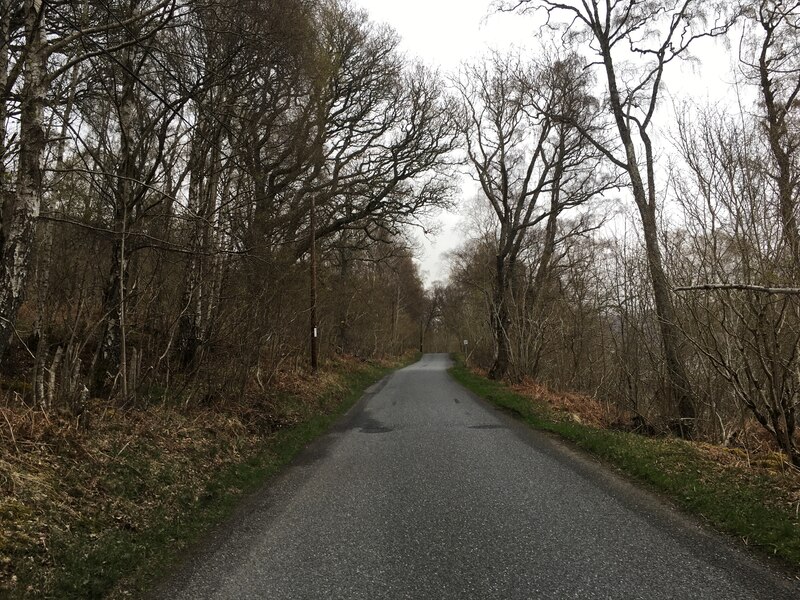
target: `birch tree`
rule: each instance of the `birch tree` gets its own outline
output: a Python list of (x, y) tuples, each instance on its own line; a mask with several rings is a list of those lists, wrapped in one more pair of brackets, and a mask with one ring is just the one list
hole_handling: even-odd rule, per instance
[[(27, 0), (18, 5), (7, 1), (0, 6), (0, 32), (3, 36), (0, 54), (0, 118), (2, 124), (4, 171), (9, 174), (2, 178), (2, 222), (0, 226), (0, 352), (8, 344), (29, 276), (30, 259), (34, 249), (35, 223), (41, 206), (43, 191), (43, 154), (48, 142), (44, 120), (46, 104), (57, 101), (48, 95), (57, 79), (71, 72), (75, 65), (110, 52), (138, 43), (175, 16), (178, 9), (173, 0), (159, 0), (141, 5), (124, 16), (114, 14), (111, 8), (88, 5), (73, 6), (46, 0)], [(128, 30), (138, 22), (140, 36), (110, 43), (113, 31)]]

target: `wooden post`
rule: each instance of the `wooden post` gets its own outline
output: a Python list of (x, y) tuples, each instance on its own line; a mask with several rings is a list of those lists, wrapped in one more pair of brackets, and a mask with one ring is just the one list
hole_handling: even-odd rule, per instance
[(316, 232), (315, 197), (311, 193), (310, 214), (310, 316), (311, 340), (310, 355), (312, 371), (316, 373), (318, 369), (318, 339), (317, 316), (317, 275)]

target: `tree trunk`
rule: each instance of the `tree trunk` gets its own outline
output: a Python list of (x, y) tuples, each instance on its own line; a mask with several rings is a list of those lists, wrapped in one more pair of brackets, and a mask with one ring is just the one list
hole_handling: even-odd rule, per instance
[(209, 150), (206, 138), (209, 132), (208, 128), (198, 125), (198, 131), (193, 140), (189, 189), (189, 206), (192, 222), (191, 252), (188, 263), (183, 289), (183, 310), (179, 322), (178, 350), (182, 367), (187, 369), (193, 366), (204, 337), (205, 312), (204, 305), (205, 288), (214, 284), (206, 280), (210, 270), (208, 266), (213, 237), (212, 228), (216, 206), (221, 165), (219, 153), (219, 128), (215, 132), (214, 143), (210, 160), (206, 156)]
[(787, 435), (786, 438), (786, 444), (784, 449), (792, 465), (796, 467), (800, 468), (800, 451), (797, 446), (794, 440), (791, 436)]
[(399, 353), (399, 323), (401, 303), (401, 292), (399, 282), (397, 282), (395, 286), (392, 302), (391, 333), (391, 352), (395, 354)]
[[(50, 276), (53, 258), (54, 224), (50, 219), (39, 223), (39, 246), (36, 253), (35, 275), (37, 299), (37, 315), (34, 327), (34, 338), (36, 342), (36, 354), (34, 362), (34, 404), (44, 404), (44, 386), (39, 384), (47, 367), (46, 363), (49, 353), (48, 327), (50, 320), (47, 310), (50, 287)], [(71, 71), (67, 99), (62, 119), (55, 159), (57, 177), (64, 172), (67, 134), (77, 87), (79, 70), (76, 65)], [(42, 198), (42, 207), (45, 212), (52, 208), (51, 193)], [(52, 409), (52, 404), (48, 399), (48, 406)]]
[(796, 147), (789, 143), (787, 122), (788, 112), (792, 107), (782, 106), (776, 95), (772, 78), (771, 63), (768, 53), (774, 42), (774, 28), (762, 23), (765, 28), (766, 35), (759, 58), (759, 73), (761, 92), (766, 111), (766, 129), (769, 146), (777, 167), (776, 181), (778, 189), (779, 203), (779, 210), (784, 237), (788, 244), (792, 261), (794, 276), (800, 268), (800, 236), (795, 209), (795, 192), (796, 184), (794, 180), (792, 154)]
[(510, 365), (510, 352), (508, 336), (508, 330), (510, 323), (510, 317), (508, 307), (508, 279), (511, 274), (507, 270), (505, 258), (499, 255), (496, 259), (496, 268), (492, 327), (495, 340), (495, 348), (493, 364), (488, 374), (489, 378), (495, 380), (502, 379), (506, 374)]
[(92, 388), (91, 392), (93, 396), (100, 396), (111, 391), (111, 385), (120, 369), (122, 336), (121, 323), (121, 310), (122, 304), (121, 290), (127, 287), (127, 264), (122, 264), (124, 259), (121, 240), (115, 239), (112, 245), (111, 265), (103, 296), (104, 318), (104, 324), (100, 341), (92, 366)]
[(643, 226), (647, 259), (652, 282), (656, 312), (660, 330), (667, 374), (668, 391), (673, 405), (677, 408), (678, 417), (677, 430), (680, 436), (686, 438), (691, 437), (696, 416), (690, 384), (681, 353), (681, 334), (676, 320), (670, 285), (664, 269), (658, 238), (658, 234), (654, 206), (639, 206)]
[[(120, 133), (119, 165), (116, 174), (114, 218), (114, 237), (111, 250), (112, 260), (103, 299), (103, 310), (105, 321), (102, 337), (96, 354), (92, 372), (93, 394), (100, 395), (112, 392), (110, 384), (120, 375), (123, 385), (123, 402), (127, 401), (127, 372), (124, 324), (125, 318), (125, 297), (128, 287), (128, 254), (130, 249), (126, 247), (126, 239), (130, 225), (133, 203), (133, 183), (137, 178), (134, 154), (135, 101), (134, 92), (135, 82), (132, 76), (124, 80), (118, 111)], [(124, 61), (129, 73), (133, 73), (132, 61), (129, 55)]]
[(635, 201), (641, 217), (645, 241), (646, 252), (667, 372), (667, 388), (671, 402), (679, 417), (677, 430), (682, 437), (691, 437), (695, 416), (692, 392), (681, 351), (681, 339), (671, 295), (671, 288), (664, 267), (658, 237), (656, 214), (656, 199), (654, 161), (651, 144), (644, 125), (639, 125), (646, 153), (647, 182), (643, 179), (626, 113), (623, 107), (616, 79), (616, 75), (608, 40), (600, 39), (609, 93), (609, 98), (618, 131), (626, 153), (627, 168)]
[(351, 261), (350, 250), (346, 247), (349, 242), (348, 237), (349, 232), (346, 229), (342, 234), (342, 246), (339, 250), (340, 261), (339, 270), (339, 289), (340, 295), (337, 305), (337, 330), (338, 346), (342, 354), (347, 354), (351, 352), (352, 343), (350, 337), (350, 305), (351, 301), (349, 288), (351, 283), (349, 282)]
[(312, 193), (310, 205), (310, 271), (309, 275), (310, 315), (310, 363), (312, 372), (316, 373), (318, 370), (319, 354), (319, 343), (317, 315), (317, 257), (316, 224), (316, 207), (314, 195)]
[(42, 29), (42, 3), (38, 0), (28, 0), (25, 4), (29, 56), (23, 69), (23, 85), (21, 93), (20, 114), (18, 170), (15, 193), (6, 195), (3, 200), (0, 236), (0, 355), (6, 349), (12, 335), (17, 314), (22, 302), (26, 282), (28, 278), (30, 258), (35, 239), (35, 224), (39, 213), (42, 194), (42, 181), (41, 160), (46, 141), (43, 123), (43, 111), (46, 88), (46, 57)]

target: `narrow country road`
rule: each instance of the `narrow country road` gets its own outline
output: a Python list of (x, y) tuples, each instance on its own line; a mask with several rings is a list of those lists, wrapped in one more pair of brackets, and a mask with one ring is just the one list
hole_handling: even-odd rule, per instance
[(156, 591), (156, 599), (377, 599), (381, 598), (456, 599), (512, 598), (527, 599), (779, 599), (800, 598), (800, 584), (764, 567), (720, 537), (701, 530), (657, 500), (542, 434), (532, 431), (474, 397), (447, 375), (447, 355), (426, 355), (420, 362), (398, 372), (377, 386), (330, 433), (308, 448), (287, 472), (249, 500), (227, 526), (207, 540), (207, 545)]

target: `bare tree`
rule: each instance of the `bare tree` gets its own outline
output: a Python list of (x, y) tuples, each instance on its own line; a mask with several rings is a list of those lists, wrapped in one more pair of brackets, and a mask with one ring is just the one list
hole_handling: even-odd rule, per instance
[[(444, 92), (443, 82), (437, 74), (418, 64), (405, 65), (398, 48), (399, 39), (391, 29), (370, 24), (365, 12), (330, 4), (322, 16), (321, 46), (325, 49), (323, 91), (317, 101), (316, 154), (314, 167), (295, 200), (306, 200), (290, 215), (307, 215), (308, 196), (314, 196), (319, 216), (318, 235), (320, 239), (348, 228), (359, 228), (378, 236), (381, 229), (396, 235), (405, 225), (416, 224), (432, 209), (448, 205), (453, 187), (451, 173), (452, 153), (456, 146), (456, 133), (453, 106)], [(310, 235), (300, 233), (294, 250), (299, 257), (310, 248)]]
[(780, 219), (783, 229), (783, 236), (787, 243), (795, 280), (800, 273), (800, 234), (797, 218), (800, 165), (798, 158), (800, 139), (798, 132), (798, 105), (800, 90), (800, 2), (776, 2), (772, 0), (762, 0), (747, 10), (745, 24), (746, 32), (740, 52), (740, 59), (746, 75), (756, 81), (763, 109), (761, 121), (766, 133), (773, 165), (773, 177), (776, 185)]
[[(73, 66), (95, 57), (133, 45), (148, 37), (176, 15), (177, 8), (172, 0), (161, 0), (140, 4), (124, 16), (113, 13), (107, 7), (89, 11), (53, 2), (30, 0), (20, 5), (5, 2), (0, 10), (3, 38), (0, 53), (1, 81), (0, 116), (2, 123), (4, 169), (15, 168), (14, 185), (9, 185), (10, 177), (3, 177), (2, 204), (2, 228), (0, 232), (0, 350), (5, 348), (14, 327), (14, 321), (22, 301), (34, 244), (35, 220), (39, 214), (43, 191), (42, 161), (46, 146), (45, 105), (56, 100), (47, 96), (56, 80), (72, 71)], [(136, 24), (139, 35), (114, 39), (114, 32), (129, 31)]]
[[(773, 438), (794, 464), (800, 464), (800, 456), (795, 435), (797, 410), (800, 405), (797, 370), (800, 366), (800, 317), (800, 299), (791, 288), (777, 288), (775, 278), (786, 276), (781, 267), (791, 243), (785, 236), (785, 222), (781, 220), (780, 186), (776, 186), (771, 166), (771, 142), (768, 128), (753, 127), (751, 118), (744, 118), (740, 123), (707, 110), (700, 123), (680, 120), (678, 143), (690, 174), (678, 180), (679, 197), (684, 204), (688, 233), (681, 251), (689, 282), (678, 290), (692, 293), (684, 299), (685, 309), (692, 315), (691, 328), (686, 333), (708, 362), (724, 381), (735, 402), (746, 409)], [(714, 416), (721, 420), (723, 440), (733, 435), (733, 426), (726, 427), (722, 415), (729, 411), (714, 399)], [(689, 198), (701, 198), (704, 202), (698, 206)]]
[[(668, 378), (669, 391), (679, 417), (678, 428), (682, 435), (690, 436), (694, 417), (693, 393), (683, 357), (682, 340), (677, 323), (670, 283), (663, 265), (657, 221), (659, 202), (655, 163), (655, 150), (651, 134), (653, 121), (661, 95), (665, 70), (670, 63), (688, 55), (689, 48), (698, 38), (721, 34), (730, 27), (731, 19), (724, 19), (724, 4), (688, 0), (628, 1), (606, 2), (599, 0), (581, 2), (548, 0), (521, 0), (502, 4), (505, 10), (545, 10), (549, 23), (556, 25), (556, 19), (564, 18), (565, 39), (594, 54), (607, 87), (607, 110), (616, 129), (621, 150), (589, 134), (593, 143), (614, 164), (629, 176), (632, 194), (641, 220)], [(717, 20), (710, 25), (706, 22), (709, 14)]]
[(602, 192), (608, 185), (596, 172), (597, 162), (576, 128), (567, 122), (566, 116), (556, 120), (552, 114), (564, 114), (587, 129), (592, 129), (586, 112), (591, 100), (586, 92), (588, 81), (581, 76), (579, 62), (575, 56), (541, 65), (527, 64), (517, 57), (494, 54), (482, 64), (464, 67), (455, 86), (462, 103), (462, 134), (473, 176), (496, 215), (498, 225), (494, 271), (495, 282), (491, 322), (495, 340), (495, 356), (489, 373), (491, 378), (503, 378), (511, 363), (510, 328), (512, 295), (518, 257), (531, 229), (547, 220), (544, 250), (541, 255), (536, 285), (540, 287), (554, 251), (558, 215), (566, 210), (580, 205)]
[[(13, 14), (16, 6), (9, 2), (3, 3), (2, 21), (4, 37), (0, 51), (2, 68), (2, 107), (0, 113), (3, 131), (4, 161), (2, 198), (2, 217), (0, 233), (0, 351), (4, 350), (14, 328), (14, 321), (23, 299), (35, 229), (35, 220), (38, 215), (42, 194), (42, 157), (45, 146), (44, 106), (48, 84), (47, 61), (50, 53), (44, 31), (45, 21), (45, 3), (29, 0), (22, 3), (20, 16)], [(16, 176), (14, 189), (9, 189), (7, 182), (12, 176), (6, 174), (6, 165), (11, 153), (16, 153)], [(17, 137), (7, 129), (14, 108), (18, 109), (18, 142), (12, 147), (8, 136)], [(25, 48), (14, 56), (11, 49), (16, 44)], [(19, 104), (14, 107), (16, 91), (19, 95)]]
[[(240, 232), (231, 232), (241, 243), (240, 250), (252, 257), (250, 277), (254, 295), (261, 292), (259, 266), (278, 258), (275, 249), (286, 243), (281, 227), (286, 193), (297, 181), (310, 159), (308, 140), (312, 126), (310, 122), (310, 97), (314, 29), (311, 9), (307, 2), (248, 2), (231, 12), (226, 6), (213, 5), (198, 13), (197, 54), (205, 84), (194, 93), (189, 108), (193, 125), (190, 133), (189, 176), (187, 207), (192, 228), (190, 242), (192, 251), (186, 268), (177, 346), (184, 369), (195, 365), (197, 354), (208, 339), (214, 312), (214, 290), (219, 288), (219, 235), (225, 227), (220, 216), (228, 209), (244, 214), (246, 222)], [(240, 173), (248, 180), (245, 185), (253, 191), (237, 201), (232, 198), (234, 186), (241, 185)]]

